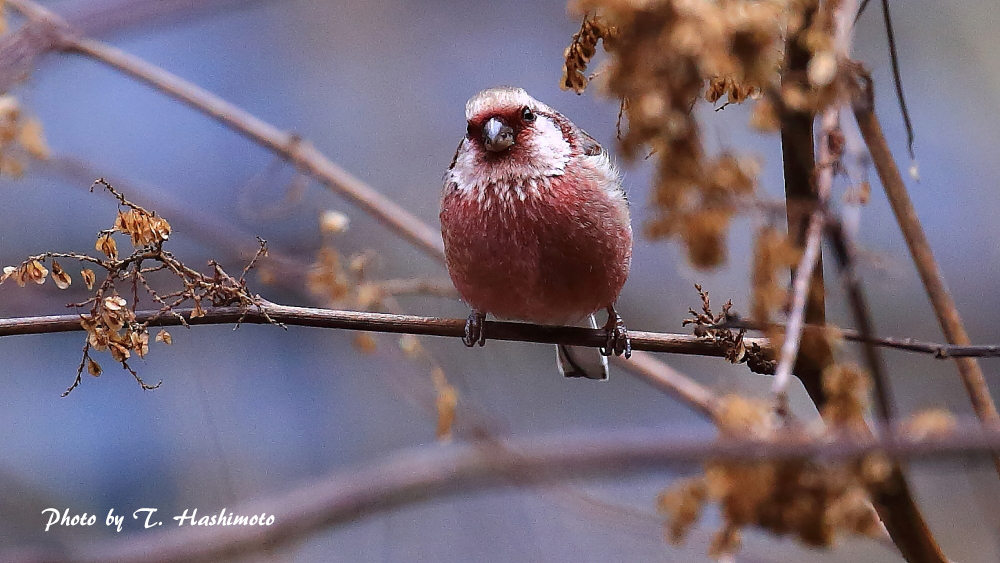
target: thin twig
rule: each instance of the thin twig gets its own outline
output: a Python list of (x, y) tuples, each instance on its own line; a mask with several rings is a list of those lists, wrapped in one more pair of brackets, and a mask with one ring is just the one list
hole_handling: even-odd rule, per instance
[(132, 31), (139, 26), (145, 31), (160, 25), (205, 18), (229, 11), (235, 11), (263, 4), (265, 0), (77, 0), (72, 2), (62, 2), (59, 8), (73, 26), (88, 36), (104, 36)]
[[(890, 151), (874, 109), (870, 77), (862, 74), (861, 81), (867, 87), (854, 107), (855, 116), (861, 132), (870, 153), (882, 186), (885, 191), (946, 340), (952, 345), (969, 346), (971, 342), (955, 303), (947, 287), (902, 178)], [(1000, 417), (978, 362), (972, 358), (955, 356), (956, 364), (976, 414), (985, 424), (1000, 425)], [(1000, 473), (1000, 455), (993, 459)]]
[[(392, 455), (386, 459), (330, 475), (324, 479), (277, 496), (226, 509), (226, 515), (274, 515), (272, 526), (177, 526), (176, 514), (155, 514), (168, 531), (141, 531), (132, 539), (116, 538), (60, 551), (0, 552), (0, 560), (16, 563), (83, 563), (113, 561), (120, 563), (209, 563), (267, 551), (310, 537), (318, 531), (429, 500), (513, 486), (528, 487), (572, 479), (634, 475), (665, 469), (690, 467), (709, 460), (734, 461), (815, 460), (825, 462), (854, 459), (873, 453), (883, 453), (897, 459), (934, 459), (1000, 449), (1000, 431), (965, 424), (948, 435), (919, 439), (897, 432), (881, 432), (879, 438), (818, 440), (789, 438), (774, 441), (708, 440), (701, 436), (636, 429), (529, 438), (515, 438), (470, 444), (424, 446)], [(201, 507), (197, 515), (218, 515), (218, 510)], [(144, 514), (130, 525), (141, 527)]]
[(911, 160), (915, 158), (913, 147), (915, 135), (909, 112), (907, 107), (903, 89), (898, 54), (897, 50), (894, 30), (892, 22), (888, 0), (881, 0), (883, 19), (886, 31), (888, 44), (890, 52), (890, 60), (897, 99), (900, 107), (907, 135), (907, 146), (909, 155)]
[[(858, 330), (835, 327), (828, 325), (814, 325), (806, 323), (803, 327), (804, 332), (818, 331), (822, 332), (831, 330), (835, 332), (832, 336), (855, 342), (871, 342), (881, 347), (931, 355), (938, 359), (946, 359), (962, 357), (1000, 357), (1000, 345), (993, 344), (987, 345), (971, 345), (965, 346), (937, 343), (918, 340), (910, 338), (903, 338), (872, 336), (863, 337)], [(783, 325), (771, 323), (759, 323), (754, 321), (741, 319), (728, 321), (708, 327), (714, 329), (745, 329), (759, 331), (769, 330), (773, 325), (784, 329)]]
[(806, 235), (806, 245), (794, 274), (792, 304), (772, 387), (778, 413), (787, 412), (787, 390), (803, 334), (810, 284), (821, 255), (821, 244), (826, 205), (832, 187), (833, 177), (833, 157), (830, 150), (829, 135), (836, 126), (839, 108), (835, 106), (826, 110), (823, 115), (819, 147), (819, 168), (816, 194), (818, 205), (811, 215)]
[[(929, 528), (911, 491), (901, 463), (897, 459), (891, 466), (891, 472), (884, 486), (873, 495), (873, 503), (884, 526), (903, 557), (910, 563), (947, 563), (947, 559)], [(875, 386), (875, 406), (884, 428), (892, 422), (892, 398), (880, 351), (870, 340), (874, 335), (874, 324), (868, 308), (860, 278), (855, 268), (855, 247), (845, 231), (839, 217), (827, 212), (824, 230), (828, 235), (857, 329), (865, 340), (862, 344), (867, 365)], [(841, 68), (850, 68), (850, 53), (853, 24), (851, 17), (856, 2), (849, 0), (833, 6), (836, 26), (835, 40)], [(843, 154), (833, 154), (829, 135), (839, 117), (840, 103), (834, 113), (829, 113), (824, 117), (825, 141), (821, 148), (825, 157), (823, 173), (830, 174), (825, 180), (832, 183), (833, 167)]]
[(840, 222), (832, 219), (826, 222), (826, 231), (839, 267), (847, 298), (863, 345), (865, 360), (874, 383), (876, 412), (885, 424), (894, 419), (891, 394), (888, 379), (881, 356), (876, 345), (873, 343), (874, 327), (860, 279), (854, 266), (854, 243), (848, 239)]
[[(465, 320), (381, 313), (286, 306), (263, 301), (259, 305), (245, 309), (240, 307), (215, 307), (203, 309), (204, 316), (191, 317), (192, 308), (179, 308), (172, 311), (178, 315), (163, 315), (160, 310), (135, 311), (136, 323), (149, 322), (149, 326), (176, 326), (181, 324), (181, 316), (191, 325), (224, 324), (240, 321), (252, 324), (274, 324), (272, 320), (286, 325), (451, 337), (464, 337)], [(597, 348), (606, 342), (606, 334), (602, 329), (509, 322), (486, 321), (485, 329), (491, 340), (499, 340), (571, 345)], [(711, 339), (696, 337), (692, 335), (630, 331), (633, 349), (650, 351), (722, 357), (726, 350)], [(0, 336), (65, 332), (82, 330), (79, 314), (0, 319)], [(766, 352), (770, 349), (765, 338), (749, 338), (744, 341), (748, 347), (756, 345)]]
[[(650, 354), (636, 349), (633, 342), (633, 352), (629, 360), (619, 358), (620, 363), (631, 370), (635, 376), (645, 381), (655, 387), (681, 400), (686, 404), (693, 407), (709, 419), (715, 419), (717, 401), (714, 393), (706, 387), (698, 383), (674, 369), (666, 363), (659, 361)], [(744, 339), (749, 342), (755, 339)]]

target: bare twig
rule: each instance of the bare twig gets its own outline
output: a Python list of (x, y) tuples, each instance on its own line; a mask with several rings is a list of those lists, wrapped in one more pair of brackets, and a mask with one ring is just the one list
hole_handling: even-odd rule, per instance
[(144, 31), (154, 26), (209, 16), (230, 10), (234, 11), (262, 4), (265, 0), (73, 0), (60, 3), (59, 8), (71, 25), (87, 36), (102, 36), (129, 31), (140, 25)]
[[(896, 218), (946, 339), (951, 345), (968, 346), (971, 342), (954, 301), (946, 286), (945, 281), (931, 249), (905, 185), (887, 144), (874, 110), (870, 77), (862, 75), (861, 80), (866, 89), (855, 105), (854, 110), (856, 119)], [(971, 400), (974, 411), (983, 422), (993, 425), (1000, 425), (1000, 418), (979, 364), (970, 357), (955, 357), (959, 372)], [(1000, 455), (994, 461), (1000, 473)]]
[[(871, 336), (863, 337), (858, 330), (835, 327), (806, 324), (802, 327), (805, 332), (834, 330), (834, 336), (850, 341), (859, 342), (871, 342), (880, 347), (932, 355), (937, 359), (945, 359), (963, 357), (1000, 357), (1000, 345), (972, 345), (964, 346), (936, 343), (907, 338), (902, 338)], [(772, 323), (760, 323), (749, 320), (733, 320), (710, 326), (710, 328), (721, 329), (744, 328), (744, 329), (762, 331), (769, 329)]]
[(821, 255), (821, 244), (826, 205), (832, 185), (833, 177), (833, 158), (830, 153), (829, 135), (836, 126), (839, 108), (831, 107), (824, 113), (819, 145), (820, 153), (817, 189), (818, 205), (811, 215), (806, 235), (806, 244), (793, 278), (793, 289), (792, 306), (780, 352), (772, 389), (778, 411), (782, 413), (787, 410), (787, 389), (803, 335), (810, 284)]
[[(271, 324), (275, 321), (286, 325), (451, 337), (463, 337), (465, 320), (287, 306), (261, 301), (259, 306), (245, 308), (237, 307), (215, 307), (203, 309), (204, 315), (190, 318), (191, 308), (180, 308), (173, 310), (179, 315), (164, 315), (161, 310), (135, 311), (135, 323), (149, 322), (149, 326), (176, 326), (182, 324), (181, 316), (190, 325), (237, 323)], [(607, 340), (603, 330), (578, 327), (487, 321), (485, 327), (492, 340), (521, 341), (591, 347), (598, 347)], [(630, 331), (633, 349), (640, 350), (723, 357), (725, 350), (712, 340), (688, 335)], [(0, 336), (64, 332), (82, 330), (79, 314), (0, 319)], [(746, 339), (748, 346), (757, 345), (767, 351), (767, 339)]]
[[(320, 481), (278, 496), (227, 510), (227, 514), (274, 514), (274, 523), (269, 526), (185, 526), (162, 532), (147, 531), (132, 539), (118, 539), (80, 546), (62, 552), (0, 553), (0, 560), (16, 563), (76, 563), (113, 561), (124, 563), (214, 562), (277, 548), (313, 535), (318, 531), (419, 502), (509, 486), (532, 486), (571, 479), (633, 475), (666, 468), (687, 467), (706, 461), (818, 460), (824, 462), (859, 458), (869, 453), (883, 453), (898, 459), (939, 459), (951, 455), (1000, 450), (1000, 431), (962, 424), (950, 435), (918, 439), (896, 432), (881, 432), (879, 438), (818, 440), (789, 438), (774, 441), (708, 440), (698, 436), (637, 429), (535, 438), (504, 439), (485, 443), (425, 446), (394, 455), (386, 459), (332, 475)], [(156, 515), (168, 527), (174, 528), (173, 514)], [(201, 509), (198, 516), (219, 512)]]
[(853, 243), (847, 238), (840, 222), (832, 220), (827, 222), (826, 229), (837, 261), (855, 322), (858, 326), (858, 330), (865, 353), (865, 359), (875, 385), (876, 411), (885, 423), (894, 418), (889, 384), (882, 360), (873, 341), (874, 328), (860, 279), (854, 267), (854, 252)]
[(373, 289), (381, 294), (395, 296), (409, 296), (416, 295), (455, 299), (460, 298), (457, 291), (449, 279), (405, 278), (407, 279), (390, 279), (367, 282)]

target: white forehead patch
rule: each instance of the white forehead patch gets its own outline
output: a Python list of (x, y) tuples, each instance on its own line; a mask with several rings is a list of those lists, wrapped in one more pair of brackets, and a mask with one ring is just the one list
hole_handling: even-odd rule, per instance
[(471, 98), (466, 105), (466, 119), (470, 120), (485, 112), (494, 112), (507, 108), (517, 108), (528, 106), (535, 110), (548, 110), (548, 106), (532, 98), (524, 89), (515, 87), (498, 87), (481, 91)]

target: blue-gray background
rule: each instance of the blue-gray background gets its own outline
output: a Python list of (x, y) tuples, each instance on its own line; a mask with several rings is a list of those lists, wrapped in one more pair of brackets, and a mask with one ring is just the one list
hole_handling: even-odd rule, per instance
[[(402, 356), (393, 337), (381, 336), (375, 356), (359, 354), (349, 332), (222, 326), (172, 330), (173, 347), (154, 344), (147, 360), (132, 362), (144, 378), (164, 385), (147, 393), (103, 355), (105, 374), (60, 399), (78, 364), (81, 333), (0, 338), (0, 547), (113, 538), (104, 527), (43, 532), (41, 510), (49, 506), (103, 514), (151, 506), (170, 516), (187, 508), (210, 511), (289, 490), (302, 482), (433, 439), (434, 418), (414, 400), (429, 386), (426, 366)], [(561, 53), (579, 24), (562, 1), (461, 2), (377, 0), (220, 2), (138, 22), (102, 17), (86, 20), (90, 32), (208, 89), (278, 127), (298, 132), (335, 161), (435, 226), (441, 176), (463, 131), (463, 102), (480, 88), (516, 84), (557, 108), (605, 144), (613, 146), (617, 107), (606, 100), (559, 91)], [(336, 241), (343, 253), (375, 248), (382, 258), (377, 277), (443, 277), (441, 269), (343, 200), (312, 183), (302, 200), (272, 219), (249, 218), (240, 197), (258, 207), (281, 200), (292, 175), (287, 169), (268, 172), (274, 156), (231, 131), (148, 88), (81, 57), (51, 55), (17, 91), (27, 110), (41, 119), (54, 153), (79, 158), (95, 172), (136, 186), (138, 200), (168, 202), (252, 247), (254, 234), (268, 238), (273, 249), (309, 262), (320, 244), (317, 215), (333, 208), (351, 215), (351, 229)], [(997, 217), (1000, 63), (992, 38), (1000, 32), (996, 6), (989, 0), (909, 1), (895, 6), (900, 57), (916, 129), (921, 183), (909, 183), (915, 203), (975, 342), (996, 342), (998, 230)], [(673, 476), (663, 475), (579, 486), (600, 499), (629, 509), (600, 509), (565, 490), (496, 493), (431, 502), (325, 532), (274, 558), (298, 561), (701, 561), (714, 518), (711, 512), (686, 549), (663, 543), (651, 499)], [(563, 380), (555, 373), (550, 347), (492, 342), (472, 352), (453, 339), (425, 341), (465, 399), (487, 413), (495, 429), (513, 434), (642, 426), (706, 435), (711, 429), (683, 405), (619, 371), (605, 384)], [(0, 180), (0, 262), (11, 265), (40, 250), (89, 251), (96, 231), (111, 224), (115, 206), (106, 194), (88, 195), (90, 175), (70, 179), (36, 164), (22, 181)], [(688, 307), (698, 305), (691, 283), (703, 283), (719, 304), (729, 298), (746, 311), (750, 222), (741, 219), (732, 229), (729, 266), (710, 274), (690, 269), (675, 244), (637, 239), (631, 277), (621, 297), (621, 311), (634, 329), (677, 331)], [(967, 563), (998, 560), (997, 481), (979, 460), (918, 467), (913, 478), (931, 525), (950, 557)], [(880, 333), (934, 340), (942, 338), (878, 185), (860, 223), (867, 283)], [(967, 414), (969, 405), (952, 365), (912, 355), (886, 353), (901, 411), (943, 406)], [(709, 145), (751, 151), (766, 162), (761, 187), (775, 197), (781, 193), (777, 137), (747, 133), (745, 108), (733, 107), (701, 113)], [(893, 97), (883, 29), (875, 6), (859, 23), (855, 53), (875, 71), (880, 117), (905, 168), (905, 137)], [(750, 533), (747, 552), (752, 560), (899, 561), (898, 554), (871, 542), (849, 541), (835, 552), (810, 551)], [(770, 380), (710, 359), (665, 357), (671, 364), (717, 390), (764, 394)], [(78, 281), (71, 292), (6, 284), (0, 290), (0, 316), (62, 313), (65, 302), (83, 296)], [(217, 257), (233, 272), (243, 266), (229, 239), (187, 233), (174, 222), (173, 251), (192, 266)], [(637, 226), (647, 217), (648, 166), (625, 170)], [(403, 301), (411, 313), (464, 317), (467, 311), (459, 302), (424, 298)], [(68, 17), (117, 4), (128, 15), (130, 2), (63, 1), (50, 5)], [(255, 290), (279, 302), (308, 303), (300, 293), (256, 284)], [(832, 320), (849, 325), (839, 288), (830, 291)], [(992, 386), (1000, 384), (995, 359), (982, 362)], [(799, 407), (808, 412), (801, 388), (795, 388)]]

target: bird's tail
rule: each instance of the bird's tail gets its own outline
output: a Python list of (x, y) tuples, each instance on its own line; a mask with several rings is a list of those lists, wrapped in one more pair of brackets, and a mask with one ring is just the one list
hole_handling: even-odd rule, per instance
[[(608, 370), (609, 366), (607, 357), (601, 354), (599, 349), (561, 345), (557, 345), (557, 368), (566, 377), (581, 377), (596, 380), (608, 380)], [(598, 328), (595, 317), (590, 314), (589, 321), (591, 328)]]

